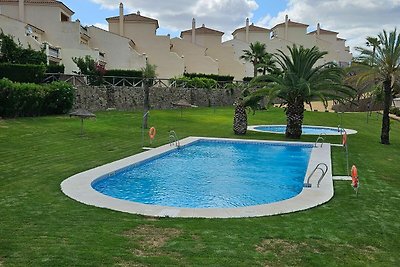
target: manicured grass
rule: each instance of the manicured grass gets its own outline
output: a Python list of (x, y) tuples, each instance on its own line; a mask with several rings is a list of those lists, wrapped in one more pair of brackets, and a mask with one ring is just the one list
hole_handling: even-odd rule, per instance
[[(85, 135), (80, 137), (80, 121), (66, 116), (0, 120), (0, 266), (242, 266), (400, 266), (400, 260), (400, 175), (398, 169), (400, 158), (400, 127), (398, 122), (392, 122), (390, 147), (379, 144), (381, 118), (373, 115), (366, 124), (366, 114), (344, 114), (342, 120), (343, 127), (357, 129), (359, 134), (349, 136), (350, 162), (358, 166), (361, 184), (360, 192), (357, 198), (348, 181), (335, 182), (335, 196), (330, 202), (311, 210), (284, 215), (258, 218), (230, 219), (194, 219), (152, 218), (118, 212), (84, 205), (65, 196), (60, 189), (60, 183), (73, 174), (140, 152), (142, 144), (140, 122), (142, 114), (138, 112), (97, 112), (97, 120), (85, 121)], [(232, 132), (233, 108), (209, 109), (183, 110), (182, 118), (179, 111), (151, 111), (150, 125), (157, 128), (156, 146), (168, 141), (168, 130), (174, 129), (180, 138), (191, 136), (235, 137)], [(249, 124), (285, 124), (285, 118), (282, 109), (273, 109), (249, 115)], [(338, 114), (307, 112), (305, 116), (305, 124), (337, 126), (341, 120)], [(345, 174), (345, 163), (343, 149), (333, 147), (333, 171), (335, 175)], [(280, 140), (286, 139), (279, 135), (250, 132), (241, 138)], [(338, 143), (340, 137), (327, 137), (328, 141)], [(302, 141), (314, 141), (315, 137), (303, 136)]]

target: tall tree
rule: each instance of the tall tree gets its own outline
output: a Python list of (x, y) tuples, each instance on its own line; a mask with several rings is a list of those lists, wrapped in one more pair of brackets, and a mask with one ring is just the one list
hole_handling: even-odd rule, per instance
[(150, 87), (153, 85), (154, 79), (156, 76), (156, 65), (154, 65), (146, 63), (146, 67), (142, 68), (143, 78), (143, 89), (144, 93), (143, 108), (144, 108), (143, 127), (144, 129), (148, 128), (148, 113), (150, 109), (150, 104), (149, 95)]
[(327, 52), (320, 52), (316, 46), (310, 49), (294, 45), (288, 48), (290, 55), (286, 55), (283, 51), (279, 50), (274, 56), (278, 63), (281, 69), (281, 73), (274, 73), (256, 78), (254, 82), (257, 83), (265, 81), (271, 81), (261, 89), (252, 94), (255, 96), (267, 95), (269, 103), (278, 97), (284, 101), (287, 106), (286, 109), (287, 125), (286, 130), (286, 137), (296, 139), (301, 138), (304, 113), (304, 103), (319, 99), (327, 106), (327, 100), (332, 99), (340, 99), (352, 94), (352, 89), (343, 84), (344, 71), (333, 63), (326, 63), (319, 66), (315, 66), (317, 61), (327, 54)]
[(378, 38), (369, 36), (365, 38), (367, 39), (366, 44), (368, 47), (372, 47), (373, 50), (372, 51), (371, 65), (374, 65), (375, 63), (376, 48), (380, 45), (380, 40)]
[(361, 65), (366, 62), (370, 62), (374, 63), (368, 66), (364, 66), (364, 70), (357, 73), (361, 80), (379, 84), (382, 86), (384, 94), (384, 106), (381, 133), (381, 144), (390, 144), (390, 123), (389, 110), (391, 105), (396, 83), (399, 83), (400, 71), (400, 36), (395, 28), (395, 30), (388, 33), (384, 30), (378, 34), (377, 38), (379, 42), (379, 46), (374, 46), (376, 51), (360, 47), (355, 48), (361, 53), (358, 59)]
[(240, 58), (252, 63), (254, 68), (254, 77), (256, 77), (258, 73), (258, 70), (259, 64), (263, 62), (264, 57), (268, 54), (266, 50), (266, 44), (263, 44), (257, 41), (258, 42), (252, 43), (250, 45), (250, 49), (248, 50), (243, 50), (243, 54)]

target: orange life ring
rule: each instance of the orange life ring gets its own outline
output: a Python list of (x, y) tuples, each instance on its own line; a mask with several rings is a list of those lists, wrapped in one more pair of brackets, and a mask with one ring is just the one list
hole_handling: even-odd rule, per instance
[(359, 181), (358, 180), (358, 174), (357, 169), (355, 165), (353, 165), (351, 169), (352, 185), (354, 188), (358, 188)]
[(342, 136), (342, 143), (344, 147), (347, 143), (347, 135), (345, 132)]
[(155, 127), (151, 127), (149, 130), (148, 134), (151, 140), (153, 140), (156, 134), (156, 130)]

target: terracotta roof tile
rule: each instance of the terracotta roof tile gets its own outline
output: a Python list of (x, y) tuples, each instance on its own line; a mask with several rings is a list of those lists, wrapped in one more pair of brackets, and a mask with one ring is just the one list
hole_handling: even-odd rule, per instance
[[(338, 33), (339, 32), (329, 31), (331, 30), (320, 29), (320, 34), (333, 34), (337, 35)], [(316, 34), (317, 32), (317, 30), (315, 30), (313, 31), (307, 34), (310, 34), (308, 35), (312, 34)]]
[[(196, 36), (197, 35), (217, 35), (221, 36), (225, 33), (223, 32), (209, 28), (208, 28), (203, 25), (202, 27), (198, 28), (195, 29)], [(191, 34), (192, 30), (191, 29), (189, 30), (182, 31), (180, 36)]]
[[(291, 21), (290, 19), (288, 22), (288, 25), (291, 27), (304, 27), (306, 28), (310, 25), (301, 23)], [(272, 29), (273, 29), (280, 26), (284, 26), (285, 24), (285, 22), (278, 24), (273, 27)]]
[[(25, 0), (25, 3), (28, 4), (42, 4), (40, 5), (47, 4), (51, 4), (60, 6), (67, 10), (72, 14), (74, 14), (74, 12), (68, 7), (60, 1), (52, 0)], [(0, 0), (0, 3), (17, 3), (20, 1), (18, 0)]]
[[(250, 25), (249, 26), (249, 31), (252, 32), (270, 32), (270, 29), (257, 26), (256, 26), (252, 24)], [(234, 35), (239, 32), (243, 32), (246, 31), (246, 27), (242, 27), (237, 29), (231, 34)]]
[[(124, 15), (124, 21), (143, 22), (153, 23), (156, 24), (157, 29), (159, 27), (158, 20), (147, 17), (133, 13), (131, 14)], [(115, 21), (119, 21), (119, 16), (116, 16), (107, 18), (105, 19), (109, 22)]]

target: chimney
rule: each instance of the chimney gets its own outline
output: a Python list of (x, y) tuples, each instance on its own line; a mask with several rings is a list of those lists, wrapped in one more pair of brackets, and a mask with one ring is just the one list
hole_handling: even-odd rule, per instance
[(249, 18), (246, 18), (246, 32), (245, 39), (248, 44), (249, 42)]
[(195, 30), (196, 26), (196, 22), (194, 17), (192, 20), (192, 37), (191, 42), (194, 44), (196, 40), (196, 36), (195, 34), (196, 28)]
[(23, 21), (24, 23), (25, 21), (25, 15), (24, 4), (24, 0), (19, 0), (19, 20)]
[(289, 21), (288, 16), (287, 14), (285, 17), (285, 32), (284, 37), (286, 41), (288, 38), (288, 28), (290, 19)]
[(121, 2), (119, 6), (119, 35), (123, 36), (124, 34), (124, 12), (123, 3)]
[(320, 24), (321, 23), (318, 23), (317, 26), (317, 35), (320, 35), (320, 29), (321, 31)]

